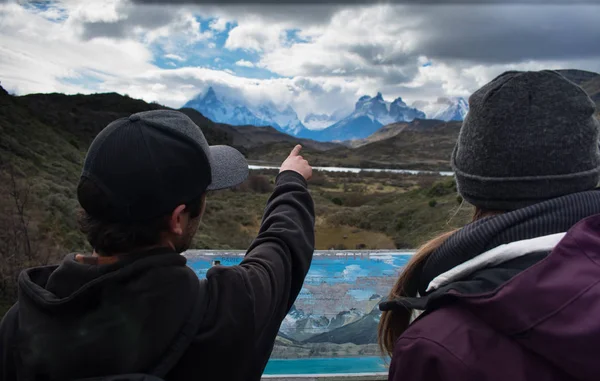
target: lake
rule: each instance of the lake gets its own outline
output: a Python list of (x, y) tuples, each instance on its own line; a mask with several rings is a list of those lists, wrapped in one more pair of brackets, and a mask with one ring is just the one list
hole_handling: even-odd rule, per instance
[[(433, 171), (407, 170), (405, 169), (386, 169), (364, 168), (338, 167), (313, 167), (313, 170), (319, 171), (338, 172), (347, 172), (358, 173), (362, 171), (365, 172), (384, 172), (404, 174), (438, 174), (442, 176), (453, 176), (454, 172), (440, 171), (441, 172)], [(279, 169), (279, 167), (273, 166), (253, 165), (249, 165), (249, 170), (272, 169)]]
[(264, 375), (288, 375), (311, 374), (345, 374), (368, 373), (387, 373), (387, 368), (383, 357), (353, 357), (351, 358), (315, 358), (293, 359), (271, 359), (267, 365)]

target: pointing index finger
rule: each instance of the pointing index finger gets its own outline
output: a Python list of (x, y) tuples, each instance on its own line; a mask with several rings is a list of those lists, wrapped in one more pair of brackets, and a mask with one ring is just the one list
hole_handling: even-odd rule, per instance
[(298, 156), (302, 148), (302, 146), (300, 145), (296, 145), (293, 149), (290, 154), (290, 156)]

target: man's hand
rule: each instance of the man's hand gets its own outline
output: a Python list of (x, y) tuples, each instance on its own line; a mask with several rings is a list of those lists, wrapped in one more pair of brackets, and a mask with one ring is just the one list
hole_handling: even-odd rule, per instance
[(306, 180), (310, 180), (312, 176), (312, 168), (307, 161), (301, 156), (299, 154), (302, 146), (297, 144), (291, 152), (287, 159), (281, 164), (280, 172), (288, 170), (294, 171), (302, 175)]

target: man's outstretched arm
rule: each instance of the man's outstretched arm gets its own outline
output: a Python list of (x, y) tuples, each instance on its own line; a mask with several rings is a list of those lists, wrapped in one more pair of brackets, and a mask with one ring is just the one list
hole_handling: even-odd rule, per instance
[[(293, 304), (300, 291), (311, 262), (315, 244), (314, 229), (315, 217), (313, 201), (307, 187), (307, 181), (312, 175), (312, 167), (299, 155), (301, 146), (296, 146), (282, 165), (276, 181), (276, 187), (267, 204), (258, 236), (251, 245), (241, 265), (227, 269), (235, 271), (237, 276), (227, 275), (229, 282), (236, 283), (242, 293), (247, 293), (252, 300), (256, 335), (259, 339), (264, 334), (270, 337), (273, 333), (268, 327), (278, 327)], [(208, 279), (227, 268), (214, 267), (207, 274)], [(229, 287), (235, 286), (230, 283)]]

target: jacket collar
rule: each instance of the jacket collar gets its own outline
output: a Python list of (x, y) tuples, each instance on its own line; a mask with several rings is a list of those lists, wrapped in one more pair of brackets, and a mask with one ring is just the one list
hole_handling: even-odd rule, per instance
[(453, 282), (462, 279), (475, 272), (484, 268), (489, 268), (519, 257), (533, 253), (551, 251), (567, 233), (558, 233), (526, 240), (517, 241), (501, 245), (475, 257), (439, 275), (430, 282), (427, 291), (428, 293)]

